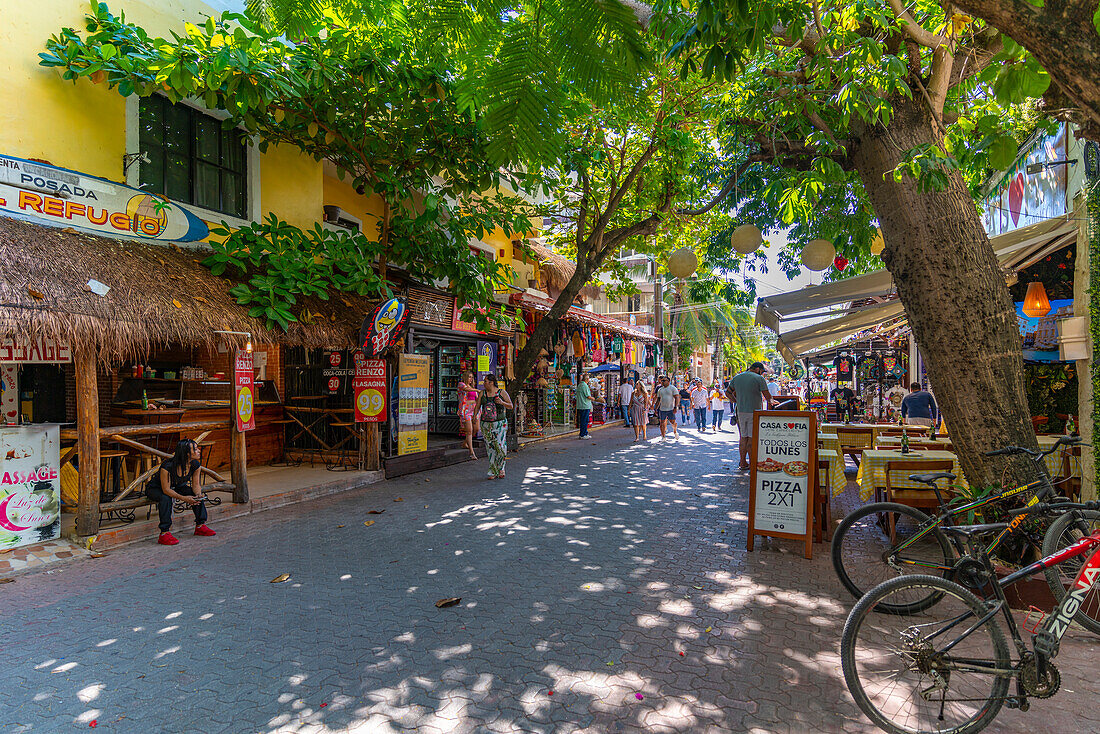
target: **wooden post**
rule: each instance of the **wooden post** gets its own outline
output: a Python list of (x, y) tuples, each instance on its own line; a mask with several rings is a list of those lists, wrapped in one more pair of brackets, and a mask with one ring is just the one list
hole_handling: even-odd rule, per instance
[(79, 450), (78, 503), (76, 522), (76, 533), (81, 536), (90, 536), (98, 533), (100, 517), (99, 508), (100, 486), (100, 435), (96, 353), (91, 346), (78, 346), (74, 351), (77, 421), (77, 438)]
[(381, 468), (380, 455), (380, 431), (379, 424), (371, 422), (365, 425), (365, 462), (361, 467), (369, 471), (376, 471)]
[(233, 503), (247, 503), (249, 499), (247, 479), (247, 469), (246, 434), (238, 430), (236, 416), (232, 417), (230, 431), (230, 455), (231, 481), (234, 486), (233, 497)]

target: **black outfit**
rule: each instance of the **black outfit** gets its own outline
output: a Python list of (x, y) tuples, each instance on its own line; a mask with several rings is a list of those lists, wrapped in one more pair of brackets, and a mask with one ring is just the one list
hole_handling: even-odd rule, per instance
[[(148, 483), (146, 493), (149, 498), (158, 504), (159, 528), (162, 533), (171, 529), (174, 498), (162, 492), (159, 470)], [(192, 460), (188, 468), (182, 475), (177, 472), (175, 458), (164, 461), (160, 467), (168, 472), (171, 489), (181, 495), (188, 495), (197, 496), (191, 484), (191, 477), (200, 464), (199, 460)], [(197, 526), (205, 524), (207, 520), (207, 511), (204, 502), (200, 502), (191, 508), (194, 513)]]
[(838, 420), (846, 420), (850, 421), (855, 415), (855, 404), (856, 394), (851, 388), (845, 387), (838, 387), (833, 390), (830, 397), (834, 402)]

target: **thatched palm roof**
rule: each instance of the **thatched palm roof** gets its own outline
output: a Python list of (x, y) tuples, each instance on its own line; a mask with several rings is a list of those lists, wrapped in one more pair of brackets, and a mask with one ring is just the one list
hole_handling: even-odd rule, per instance
[[(163, 245), (101, 237), (69, 228), (61, 229), (0, 216), (0, 337), (49, 337), (74, 345), (94, 345), (103, 361), (140, 356), (156, 344), (212, 345), (221, 340), (215, 330), (251, 332), (254, 341), (319, 346), (351, 346), (370, 303), (365, 298), (349, 296), (300, 304), (317, 316), (308, 324), (292, 324), (288, 332), (269, 330), (226, 292), (237, 282), (214, 275), (200, 263), (206, 254), (201, 250), (185, 250)], [(96, 295), (86, 286), (90, 278), (102, 282), (112, 289), (104, 296)]]

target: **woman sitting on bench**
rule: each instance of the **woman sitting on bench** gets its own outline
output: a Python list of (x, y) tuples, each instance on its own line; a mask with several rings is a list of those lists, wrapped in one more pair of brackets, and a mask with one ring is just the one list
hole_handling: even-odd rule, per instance
[(183, 439), (178, 442), (174, 456), (163, 462), (157, 474), (147, 484), (146, 495), (158, 505), (160, 535), (157, 543), (164, 545), (175, 545), (180, 541), (170, 533), (174, 501), (179, 500), (190, 506), (194, 513), (196, 522), (195, 535), (209, 537), (217, 534), (206, 525), (207, 511), (202, 496), (196, 494), (195, 487), (200, 485), (200, 448), (193, 439)]

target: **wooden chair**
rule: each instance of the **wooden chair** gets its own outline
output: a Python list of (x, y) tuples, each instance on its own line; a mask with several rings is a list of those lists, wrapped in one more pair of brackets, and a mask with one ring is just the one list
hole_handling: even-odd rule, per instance
[(1033, 430), (1037, 433), (1042, 433), (1041, 429), (1045, 429), (1046, 424), (1049, 423), (1049, 418), (1046, 416), (1032, 416)]
[(828, 459), (818, 459), (817, 466), (818, 480), (815, 487), (813, 510), (814, 514), (813, 521), (814, 542), (822, 543), (831, 540), (831, 510), (830, 501), (832, 493)]
[(858, 466), (864, 450), (872, 449), (875, 433), (874, 429), (870, 427), (843, 427), (837, 427), (838, 444), (841, 454), (849, 456)]
[(1058, 478), (1055, 479), (1056, 487), (1068, 498), (1075, 501), (1080, 501), (1081, 487), (1081, 475), (1075, 471), (1081, 467), (1081, 445), (1076, 446), (1063, 447), (1062, 452), (1061, 470)]
[[(939, 502), (934, 491), (930, 489), (900, 488), (894, 489), (892, 482), (893, 472), (904, 472), (905, 479), (911, 474), (922, 474), (936, 472), (954, 472), (954, 462), (948, 458), (943, 460), (926, 461), (896, 460), (886, 462), (885, 473), (885, 501), (898, 503), (919, 509), (935, 511), (939, 509)], [(888, 515), (888, 532), (892, 544), (895, 539), (895, 532), (893, 515)], [(946, 498), (950, 491), (941, 485), (941, 492)]]

